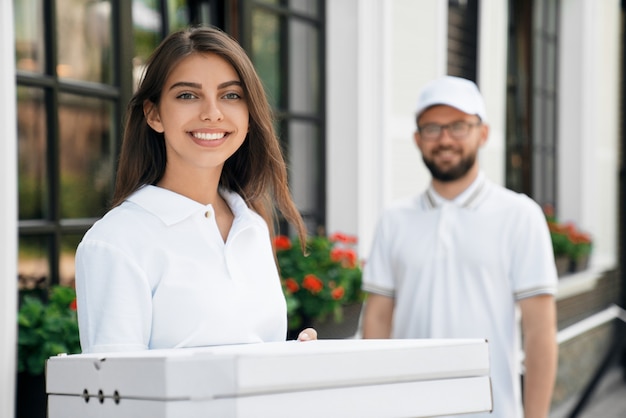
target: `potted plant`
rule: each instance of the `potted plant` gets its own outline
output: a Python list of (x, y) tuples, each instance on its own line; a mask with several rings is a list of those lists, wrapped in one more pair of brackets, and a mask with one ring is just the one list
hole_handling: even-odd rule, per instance
[(554, 222), (548, 222), (549, 228), (558, 275), (562, 276), (568, 273), (570, 268), (570, 255), (573, 249), (573, 244), (568, 233), (567, 229), (564, 225)]
[[(291, 336), (296, 335), (298, 331), (309, 326), (316, 328), (321, 338), (344, 338), (355, 334), (363, 296), (361, 289), (361, 267), (355, 248), (357, 238), (346, 234), (336, 233), (329, 236), (318, 235), (309, 237), (306, 244), (307, 253), (303, 254), (299, 240), (282, 235), (276, 237), (274, 242), (281, 279), (288, 309), (288, 326)], [(344, 325), (344, 332), (323, 328), (327, 325)], [(349, 315), (351, 320), (348, 327), (346, 319)]]
[(66, 353), (71, 354), (80, 352), (80, 348), (76, 309), (76, 299), (75, 290), (70, 287), (57, 285), (51, 287), (48, 292), (41, 292), (41, 289), (20, 289), (20, 306), (17, 317), (18, 325), (18, 337), (17, 416), (46, 417), (45, 365), (47, 359), (60, 353)]
[(592, 248), (592, 241), (590, 235), (581, 231), (572, 222), (562, 223), (557, 220), (554, 214), (554, 209), (549, 205), (545, 205), (544, 210), (550, 233), (558, 275), (562, 276), (566, 274), (583, 270), (587, 268), (589, 258)]
[(570, 240), (572, 244), (570, 248), (569, 256), (570, 258), (570, 272), (576, 272), (584, 270), (588, 267), (589, 259), (592, 249), (592, 240), (590, 235), (580, 230), (573, 224), (569, 224), (567, 227)]

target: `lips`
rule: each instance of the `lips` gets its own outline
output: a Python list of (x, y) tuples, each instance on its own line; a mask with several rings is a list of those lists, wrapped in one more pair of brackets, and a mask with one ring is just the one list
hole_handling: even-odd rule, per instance
[(448, 159), (453, 158), (459, 154), (457, 151), (449, 148), (443, 148), (433, 152), (433, 156), (438, 156), (439, 158)]

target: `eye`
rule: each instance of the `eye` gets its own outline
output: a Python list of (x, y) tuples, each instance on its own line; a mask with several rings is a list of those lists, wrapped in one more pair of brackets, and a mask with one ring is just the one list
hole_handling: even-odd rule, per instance
[(226, 94), (222, 97), (228, 100), (236, 100), (241, 98), (241, 95), (237, 93), (233, 92), (231, 92)]
[(441, 129), (440, 125), (434, 124), (426, 124), (421, 127), (420, 130), (424, 135), (438, 135)]
[(462, 134), (466, 133), (469, 127), (469, 123), (468, 123), (464, 121), (456, 121), (458, 122), (453, 122), (450, 126), (451, 131), (458, 134)]
[(185, 92), (176, 96), (176, 98), (185, 100), (189, 100), (197, 98), (197, 96), (192, 93), (186, 92)]
[(450, 125), (452, 129), (462, 129), (468, 125), (468, 123), (464, 121), (458, 121), (454, 122)]

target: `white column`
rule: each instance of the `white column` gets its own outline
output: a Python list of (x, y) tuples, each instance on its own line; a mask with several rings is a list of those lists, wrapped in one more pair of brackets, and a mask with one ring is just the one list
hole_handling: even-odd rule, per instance
[(508, 9), (507, 2), (497, 0), (480, 2), (478, 64), (478, 76), (477, 82), (485, 101), (488, 121), (490, 128), (489, 140), (480, 155), (480, 165), (490, 179), (501, 185), (505, 184), (506, 149), (505, 142), (506, 115), (507, 57), (508, 23)]
[(16, 97), (14, 49), (13, 1), (0, 1), (0, 77), (0, 126), (2, 126), (2, 138), (0, 142), (0, 208), (0, 417), (14, 417), (14, 409), (16, 361), (17, 264), (17, 162)]
[(611, 268), (617, 265), (618, 235), (618, 201), (619, 97), (620, 0), (607, 0), (599, 2), (591, 2), (583, 0), (566, 0), (561, 3), (561, 14), (559, 38), (559, 64), (558, 187), (558, 200), (557, 215), (561, 220), (574, 222), (582, 229), (591, 233), (594, 241), (593, 262), (604, 268)]

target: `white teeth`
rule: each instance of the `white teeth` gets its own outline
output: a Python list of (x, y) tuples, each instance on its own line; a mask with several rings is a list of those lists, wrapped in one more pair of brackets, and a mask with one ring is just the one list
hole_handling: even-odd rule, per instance
[(203, 140), (217, 140), (222, 138), (226, 135), (225, 134), (224, 132), (218, 133), (203, 133), (195, 132), (191, 134), (195, 137), (195, 138)]

